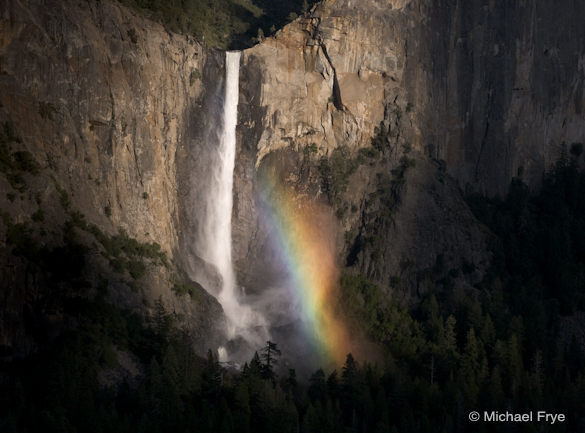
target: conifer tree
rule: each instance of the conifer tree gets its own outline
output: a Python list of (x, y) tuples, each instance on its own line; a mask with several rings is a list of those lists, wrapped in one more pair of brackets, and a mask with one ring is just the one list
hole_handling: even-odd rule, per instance
[(263, 378), (266, 379), (275, 380), (274, 368), (278, 361), (277, 357), (281, 355), (281, 351), (278, 349), (277, 344), (270, 341), (267, 341), (265, 346), (262, 351), (262, 360), (264, 361), (262, 366)]
[(320, 369), (312, 374), (309, 380), (309, 385), (308, 394), (311, 402), (320, 401), (324, 402), (327, 395), (327, 386), (325, 380), (325, 375), (324, 370)]

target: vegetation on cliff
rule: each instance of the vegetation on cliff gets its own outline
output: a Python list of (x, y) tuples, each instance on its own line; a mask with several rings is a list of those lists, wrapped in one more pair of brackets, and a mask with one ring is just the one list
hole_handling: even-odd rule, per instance
[(16, 135), (13, 124), (7, 120), (0, 128), (0, 173), (4, 174), (11, 187), (18, 192), (23, 193), (28, 189), (24, 174), (27, 173), (33, 175), (39, 174), (39, 165), (30, 152), (23, 150), (13, 152), (12, 145), (21, 143), (21, 138)]
[(192, 34), (201, 42), (210, 47), (237, 49), (248, 47), (266, 35), (270, 35), (277, 29), (306, 11), (316, 1), (300, 0), (286, 1), (282, 0), (166, 0), (118, 0), (123, 3), (145, 12), (152, 18), (161, 22), (170, 30), (177, 32)]

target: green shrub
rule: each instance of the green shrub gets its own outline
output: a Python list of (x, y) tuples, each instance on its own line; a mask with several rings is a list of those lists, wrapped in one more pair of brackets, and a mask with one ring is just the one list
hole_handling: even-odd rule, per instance
[(135, 29), (133, 28), (131, 28), (127, 30), (127, 34), (133, 44), (137, 44), (138, 40), (137, 34)]
[(144, 263), (140, 260), (130, 260), (126, 262), (126, 268), (132, 277), (132, 278), (136, 280), (140, 279), (144, 275), (146, 271), (146, 267)]
[(122, 258), (111, 258), (109, 262), (113, 270), (118, 273), (123, 273), (126, 267), (125, 264), (126, 261)]
[(62, 206), (64, 210), (69, 211), (71, 206), (71, 202), (68, 193), (54, 180), (55, 187), (59, 196), (59, 199)]
[(43, 210), (39, 208), (38, 210), (31, 215), (31, 219), (35, 222), (40, 222), (44, 221), (44, 214)]
[(353, 174), (359, 165), (359, 161), (351, 156), (349, 149), (345, 146), (334, 149), (331, 154), (330, 158), (322, 157), (318, 167), (321, 175), (322, 185), (331, 202), (335, 201), (346, 189), (349, 181), (349, 177)]
[(12, 188), (16, 190), (21, 193), (24, 193), (28, 188), (28, 187), (22, 173), (14, 171), (9, 171), (11, 172), (6, 173), (6, 177)]
[(193, 85), (195, 81), (201, 79), (201, 75), (200, 71), (196, 68), (194, 68), (191, 72), (189, 78), (189, 82), (191, 87)]
[(371, 160), (375, 159), (379, 157), (380, 151), (374, 147), (363, 147), (365, 148), (360, 148), (358, 152), (358, 159), (359, 157), (361, 162), (362, 161), (366, 159)]
[(309, 145), (308, 145), (303, 149), (303, 153), (305, 156), (309, 156), (317, 153), (318, 152), (318, 148), (317, 144), (313, 142)]
[(384, 152), (390, 147), (390, 143), (389, 139), (390, 135), (390, 130), (385, 126), (383, 122), (381, 122), (379, 127), (375, 129), (375, 135), (372, 139), (371, 145), (376, 151), (380, 152)]
[(13, 161), (11, 148), (9, 143), (14, 142), (14, 138), (10, 134), (10, 127), (8, 123), (4, 123), (4, 130), (0, 132), (0, 171), (5, 173), (12, 169)]
[(40, 171), (40, 166), (34, 159), (30, 152), (26, 151), (12, 151), (11, 143), (21, 143), (20, 138), (15, 134), (14, 125), (10, 122), (5, 122), (0, 135), (0, 172), (4, 173), (12, 188), (22, 193), (28, 189), (23, 173), (28, 173), (36, 176)]
[(77, 211), (71, 211), (70, 210), (69, 215), (71, 219), (71, 222), (74, 226), (79, 228), (83, 230), (87, 230), (87, 223), (85, 219), (85, 217), (81, 212)]
[(34, 175), (38, 174), (40, 170), (40, 166), (34, 159), (31, 153), (27, 151), (18, 151), (13, 153), (14, 165), (14, 169), (22, 171), (27, 172)]
[(49, 120), (53, 120), (53, 116), (57, 111), (55, 105), (49, 102), (41, 102), (43, 101), (39, 102), (39, 106), (38, 111), (40, 116), (44, 119)]
[[(124, 230), (120, 230), (118, 235), (110, 237), (106, 235), (96, 226), (92, 224), (83, 229), (91, 233), (102, 246), (106, 257), (118, 259), (123, 257), (127, 257), (133, 259), (147, 258), (156, 261), (163, 266), (168, 267), (168, 263), (166, 253), (162, 251), (159, 244), (155, 242), (151, 243), (141, 243), (134, 239), (129, 237)], [(124, 264), (121, 268), (125, 268)]]
[(2, 131), (0, 135), (0, 142), (5, 142), (7, 143), (12, 142), (21, 143), (21, 139), (16, 133), (14, 124), (10, 121), (6, 121), (3, 125)]
[(103, 249), (102, 255), (109, 260), (110, 265), (115, 272), (122, 273), (128, 271), (132, 278), (136, 280), (141, 278), (145, 274), (146, 266), (143, 259), (150, 259), (162, 266), (169, 267), (165, 251), (161, 251), (159, 243), (141, 243), (134, 239), (129, 237), (124, 230), (120, 230), (118, 235), (110, 237), (105, 234), (95, 225), (87, 223), (84, 215), (78, 211), (74, 211), (70, 209), (70, 203), (66, 194), (56, 182), (55, 185), (58, 190), (70, 219), (66, 225), (65, 234), (66, 238), (73, 239), (75, 235), (74, 230), (76, 228), (83, 230), (93, 235), (96, 240), (102, 245)]
[(193, 299), (197, 299), (200, 294), (204, 292), (204, 288), (196, 282), (192, 282), (184, 283), (178, 282), (173, 285), (172, 290), (178, 295), (183, 295), (187, 294)]
[(37, 243), (32, 236), (32, 229), (25, 223), (18, 223), (14, 224), (9, 224), (6, 231), (6, 243), (13, 246), (12, 254), (19, 256), (23, 256), (31, 260), (36, 258), (38, 251)]

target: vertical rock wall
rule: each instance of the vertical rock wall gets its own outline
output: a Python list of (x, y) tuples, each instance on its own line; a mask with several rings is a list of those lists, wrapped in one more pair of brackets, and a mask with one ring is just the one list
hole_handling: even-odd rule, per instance
[(414, 106), (422, 108), (424, 146), (430, 146), (447, 164), (449, 170), (458, 180), (460, 185), (492, 194), (505, 192), (512, 176), (520, 176), (532, 186), (538, 186), (543, 172), (559, 157), (564, 142), (568, 146), (575, 142), (584, 142), (585, 132), (582, 104), (585, 97), (583, 89), (585, 44), (585, 30), (579, 20), (585, 13), (585, 4), (569, 1), (511, 2), (493, 1), (438, 1), (422, 7), (423, 2), (410, 4), (405, 12), (419, 19), (409, 41), (409, 73), (405, 75), (405, 87), (411, 90), (418, 88), (417, 71), (424, 76), (423, 93), (419, 92)]
[[(108, 238), (124, 230), (128, 237), (145, 244), (156, 242), (168, 258), (168, 266), (148, 262), (145, 276), (135, 279), (127, 271), (114, 273), (98, 240), (83, 230), (73, 229), (78, 240), (90, 248), (86, 279), (94, 285), (101, 279), (109, 279), (109, 298), (119, 306), (148, 312), (158, 299), (191, 330), (204, 352), (222, 314), (220, 305), (208, 296), (175, 295), (171, 288), (188, 280), (179, 270), (190, 271), (186, 236), (197, 208), (190, 199), (194, 164), (187, 165), (188, 158), (198, 158), (199, 126), (213, 120), (202, 109), (204, 89), (214, 87), (203, 83), (204, 75), (217, 81), (218, 72), (209, 72), (209, 68), (218, 68), (214, 55), (188, 36), (169, 33), (164, 28), (116, 2), (22, 1), (14, 0), (0, 3), (0, 122), (10, 122), (20, 141), (12, 143), (13, 151), (28, 151), (39, 165), (38, 174), (23, 173), (26, 186), (22, 192), (16, 191), (5, 175), (0, 176), (0, 207), (13, 222), (26, 224), (37, 248), (52, 248), (63, 244), (64, 223), (75, 216), (98, 228)], [(15, 248), (8, 240), (7, 226), (3, 223), (0, 233), (1, 270), (0, 344), (22, 354), (30, 349), (30, 321), (58, 326), (60, 313), (51, 300), (56, 298), (54, 285), (46, 283), (42, 270), (10, 252)], [(43, 221), (30, 218), (39, 208), (43, 211)]]
[(465, 1), (446, 0), (430, 2), (413, 0), (383, 2), (375, 1), (326, 0), (308, 16), (295, 21), (261, 44), (246, 51), (244, 63), (256, 63), (262, 75), (259, 105), (266, 108), (264, 121), (265, 129), (258, 143), (258, 161), (268, 152), (291, 144), (302, 145), (316, 141), (326, 149), (344, 145), (365, 146), (384, 115), (384, 108), (393, 102), (409, 114), (409, 126), (403, 131), (412, 145), (433, 157), (445, 160), (449, 171), (462, 186), (492, 194), (505, 192), (510, 179), (520, 173), (530, 184), (538, 184), (542, 173), (559, 155), (562, 143), (583, 142), (585, 134), (583, 119), (585, 31), (579, 20), (585, 13), (585, 5), (575, 2), (543, 2)]
[[(538, 187), (544, 171), (572, 144), (585, 140), (585, 120), (582, 115), (585, 43), (585, 29), (579, 22), (585, 6), (571, 1), (563, 2), (447, 1), (326, 0), (308, 13), (244, 54), (242, 91), (241, 148), (238, 189), (239, 203), (253, 203), (254, 186), (250, 180), (264, 166), (277, 171), (290, 186), (311, 199), (327, 201), (339, 215), (340, 263), (352, 254), (350, 244), (363, 246), (348, 262), (386, 286), (403, 274), (415, 290), (439, 260), (448, 269), (485, 269), (489, 262), (484, 233), (461, 198), (465, 192), (477, 191), (493, 195), (506, 193), (510, 180), (517, 175), (533, 187)], [(356, 156), (361, 148), (368, 148), (382, 123), (386, 129), (391, 150), (386, 156), (387, 162), (360, 167), (350, 175), (348, 189), (333, 204), (323, 189), (318, 168), (319, 160), (330, 159), (336, 149), (347, 149), (348, 159)], [(379, 176), (393, 174), (406, 154), (415, 166), (406, 170), (406, 185), (401, 191), (401, 206), (393, 210), (392, 223), (376, 226), (382, 252), (363, 247), (374, 213), (385, 203), (370, 199), (380, 188)], [(261, 223), (254, 220), (254, 205), (241, 205), (236, 209), (237, 255), (244, 276), (251, 270), (246, 263), (263, 255), (262, 239), (244, 234), (261, 232)], [(467, 276), (467, 283), (476, 283), (482, 272)]]

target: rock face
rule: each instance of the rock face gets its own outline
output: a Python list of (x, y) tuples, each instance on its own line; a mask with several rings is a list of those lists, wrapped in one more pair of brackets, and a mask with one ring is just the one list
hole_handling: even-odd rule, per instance
[[(233, 246), (239, 282), (259, 291), (271, 272), (278, 278), (258, 201), (262, 173), (273, 172), (302, 199), (325, 202), (338, 217), (336, 231), (340, 265), (364, 274), (412, 300), (434, 287), (432, 282), (448, 274), (464, 287), (476, 283), (489, 263), (485, 230), (476, 222), (463, 199), (463, 192), (476, 191), (502, 195), (514, 175), (537, 187), (543, 171), (559, 155), (562, 148), (584, 140), (583, 98), (585, 28), (579, 19), (585, 14), (585, 4), (570, 2), (517, 2), (466, 0), (327, 0), (242, 55), (233, 219)], [(206, 343), (220, 324), (221, 310), (213, 299), (176, 296), (170, 289), (180, 280), (196, 279), (211, 294), (221, 284), (215, 271), (198, 257), (196, 232), (202, 214), (198, 206), (209, 171), (210, 124), (218, 123), (223, 88), (224, 54), (204, 48), (191, 38), (166, 32), (162, 27), (109, 0), (79, 4), (73, 1), (3, 1), (0, 12), (0, 121), (11, 121), (21, 142), (12, 140), (13, 151), (29, 151), (41, 168), (38, 174), (22, 173), (27, 188), (20, 192), (8, 175), (0, 177), (0, 207), (13, 222), (32, 224), (30, 216), (41, 207), (45, 216), (30, 232), (41, 245), (61, 245), (63, 236), (59, 228), (78, 213), (110, 237), (121, 229), (141, 243), (157, 242), (169, 259), (170, 266), (152, 265), (136, 283), (143, 291), (133, 292), (127, 278), (103, 271), (115, 281), (109, 294), (114, 301), (138, 310), (160, 298)], [(13, 255), (5, 223), (0, 242), (2, 265), (1, 344), (7, 348), (24, 339), (23, 310), (50, 296), (30, 276), (25, 259)], [(109, 264), (102, 249), (95, 249), (94, 278)], [(78, 227), (77, 232), (91, 244), (96, 239)]]
[[(164, 28), (113, 2), (91, 2), (81, 5), (73, 1), (3, 1), (0, 11), (0, 121), (12, 123), (22, 143), (11, 143), (15, 150), (29, 151), (41, 167), (37, 175), (25, 174), (27, 187), (22, 193), (15, 192), (5, 176), (0, 176), (0, 205), (15, 222), (32, 225), (32, 235), (40, 246), (62, 244), (61, 227), (73, 211), (82, 214), (88, 224), (95, 224), (107, 236), (116, 235), (120, 229), (141, 243), (158, 243), (169, 260), (169, 266), (148, 266), (147, 274), (136, 281), (111, 272), (100, 248), (95, 251), (90, 267), (111, 279), (110, 296), (118, 305), (141, 310), (160, 298), (168, 310), (175, 312), (203, 343), (208, 344), (209, 338), (221, 317), (221, 308), (213, 298), (203, 296), (197, 303), (188, 296), (176, 297), (170, 289), (179, 279), (175, 265), (185, 266), (180, 260), (182, 228), (189, 224), (190, 204), (181, 199), (189, 186), (188, 168), (183, 165), (185, 154), (196, 138), (193, 125), (201, 115), (200, 98), (204, 91), (201, 80), (208, 53), (191, 38), (166, 32)], [(25, 308), (38, 309), (46, 297), (54, 296), (34, 282), (24, 261), (11, 255), (12, 246), (6, 243), (6, 229), (3, 225), (0, 245), (3, 251), (2, 306), (2, 345), (26, 353), (26, 347), (13, 348), (14, 344), (25, 341), (22, 316)], [(44, 212), (44, 222), (32, 223), (30, 217), (39, 208)], [(68, 202), (68, 210), (61, 206), (63, 194)], [(39, 311), (34, 315), (43, 317), (50, 313)], [(88, 235), (87, 244), (98, 244)]]
[[(325, 0), (308, 14), (285, 27), (274, 36), (244, 52), (240, 132), (242, 139), (236, 196), (248, 196), (253, 189), (252, 174), (264, 166), (279, 171), (291, 186), (315, 199), (329, 201), (341, 216), (339, 227), (342, 255), (341, 260), (387, 285), (403, 276), (409, 282), (408, 291), (418, 290), (428, 274), (440, 264), (448, 269), (485, 269), (489, 261), (485, 246), (485, 234), (462, 201), (462, 191), (503, 195), (515, 175), (537, 188), (543, 173), (572, 143), (583, 141), (585, 133), (582, 111), (583, 81), (584, 30), (576, 17), (584, 12), (584, 5), (561, 7), (555, 2), (522, 2), (512, 6), (502, 1), (375, 1)], [(332, 161), (335, 149), (345, 149), (344, 158), (353, 158), (369, 145), (381, 126), (389, 148), (378, 161), (348, 172), (350, 186), (333, 197), (322, 188), (318, 166), (323, 159)], [(235, 211), (238, 261), (244, 280), (251, 280), (249, 262), (263, 261), (260, 223), (254, 223), (254, 205), (241, 198)], [(400, 187), (400, 206), (394, 206), (390, 220), (379, 220), (380, 208), (387, 207), (388, 198), (370, 199), (382, 186), (379, 176), (396, 172), (405, 156), (416, 163), (405, 173), (405, 187)], [(475, 282), (481, 273), (469, 271), (466, 284)], [(374, 233), (382, 247), (371, 245)], [(282, 162), (291, 159), (298, 161), (296, 167)], [(302, 155), (314, 155), (313, 162)]]
[(543, 171), (558, 158), (563, 143), (582, 142), (585, 133), (582, 113), (584, 69), (583, 63), (585, 30), (578, 22), (585, 10), (585, 5), (553, 2), (518, 2), (514, 5), (501, 1), (455, 1), (451, 2), (435, 2), (425, 8), (416, 2), (409, 3), (404, 12), (421, 18), (416, 25), (418, 31), (408, 43), (409, 71), (407, 89), (418, 89), (414, 107), (424, 107), (423, 116), (422, 145), (432, 145), (439, 158), (446, 160), (450, 171), (462, 186), (491, 193), (504, 193), (512, 176), (520, 176), (531, 185), (538, 185)]
[(92, 221), (107, 229), (122, 228), (138, 240), (155, 240), (167, 251), (177, 250), (179, 210), (175, 161), (177, 148), (187, 141), (184, 121), (202, 90), (199, 79), (190, 78), (192, 72), (201, 69), (207, 53), (193, 40), (166, 33), (162, 27), (136, 16), (126, 9), (109, 2), (90, 4), (83, 8), (72, 2), (33, 2), (9, 2), (2, 12), (1, 52), (3, 111), (8, 114), (25, 140), (26, 145), (43, 167), (52, 171), (57, 182), (69, 192), (76, 207)]
[(346, 143), (359, 146), (365, 145), (384, 116), (384, 108), (393, 102), (408, 114), (410, 126), (403, 132), (414, 147), (446, 162), (448, 170), (462, 186), (492, 194), (505, 192), (511, 178), (521, 172), (528, 183), (537, 183), (544, 169), (559, 156), (561, 143), (583, 142), (583, 61), (585, 32), (578, 19), (585, 11), (585, 5), (560, 5), (556, 2), (521, 2), (515, 6), (501, 1), (453, 1), (429, 2), (409, 0), (383, 2), (375, 1), (326, 0), (307, 17), (297, 20), (260, 45), (246, 51), (244, 64), (257, 63), (263, 75), (259, 105), (268, 108), (263, 121), (266, 127), (258, 143), (258, 161), (269, 151), (286, 146), (293, 141), (299, 145), (319, 140), (328, 149)]

